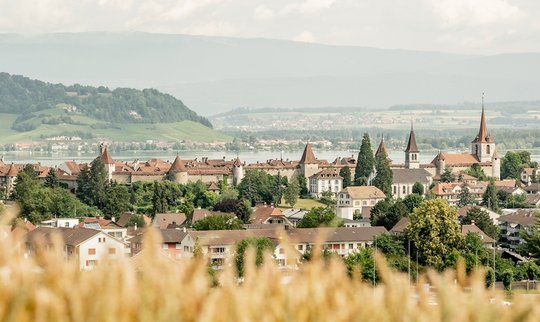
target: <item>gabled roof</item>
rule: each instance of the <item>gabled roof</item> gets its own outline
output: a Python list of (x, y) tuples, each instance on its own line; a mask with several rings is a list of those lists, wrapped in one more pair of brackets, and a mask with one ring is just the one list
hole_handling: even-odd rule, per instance
[(101, 233), (100, 231), (92, 229), (82, 228), (63, 228), (39, 227), (29, 232), (26, 236), (27, 243), (34, 243), (40, 241), (50, 243), (53, 241), (52, 236), (56, 234), (62, 239), (65, 245), (76, 246), (95, 236), (96, 235)]
[(532, 226), (536, 223), (536, 218), (535, 214), (539, 209), (520, 209), (516, 211), (507, 215), (502, 216), (497, 219), (501, 222), (505, 222), (513, 224), (517, 224), (525, 226)]
[(407, 217), (403, 217), (397, 222), (395, 226), (391, 228), (390, 232), (397, 234), (398, 233), (403, 233), (410, 222), (410, 219)]
[(213, 182), (211, 182), (207, 189), (209, 191), (218, 191), (221, 189)]
[(483, 243), (494, 243), (495, 241), (494, 239), (489, 236), (478, 227), (473, 224), (469, 224), (471, 225), (462, 225), (461, 228), (461, 232), (463, 235), (467, 235), (469, 233), (475, 233), (479, 235)]
[(155, 215), (154, 220), (154, 226), (159, 228), (160, 229), (166, 229), (170, 224), (181, 225), (185, 223), (186, 219), (186, 215), (183, 213), (159, 213)]
[(411, 152), (415, 153), (419, 152), (416, 142), (415, 138), (415, 134), (414, 132), (412, 122), (411, 125), (411, 131), (410, 131), (408, 143), (405, 152)]
[(385, 194), (381, 190), (374, 186), (349, 186), (340, 191), (340, 193), (348, 193), (352, 199), (376, 199), (385, 198)]
[(307, 243), (312, 244), (320, 241), (328, 243), (329, 242), (358, 242), (373, 241), (376, 236), (382, 234), (387, 233), (387, 230), (381, 226), (376, 226), (372, 227), (348, 227), (326, 228), (311, 228), (299, 229), (301, 228), (287, 230), (286, 233), (293, 242), (302, 243)]
[(331, 168), (327, 168), (311, 176), (310, 178), (317, 179), (326, 179), (330, 178), (335, 179), (343, 179), (339, 174), (337, 170), (338, 169)]
[(179, 155), (177, 155), (174, 161), (169, 170), (170, 173), (174, 173), (187, 172), (187, 170), (184, 165), (181, 159), (180, 159)]
[(392, 180), (394, 184), (405, 183), (413, 183), (419, 182), (423, 184), (429, 184), (431, 175), (427, 170), (423, 169), (392, 169), (393, 176)]
[(439, 160), (445, 161), (445, 166), (460, 165), (471, 165), (476, 163), (480, 163), (476, 155), (468, 153), (450, 153), (440, 152), (432, 161), (431, 163), (434, 164)]
[(317, 161), (312, 150), (310, 143), (308, 142), (305, 147), (304, 151), (301, 158), (299, 162), (301, 164), (313, 164), (317, 163)]
[(251, 216), (250, 224), (263, 224), (271, 217), (276, 217), (283, 216), (283, 214), (281, 210), (277, 208), (271, 207), (266, 207), (262, 206), (264, 207), (259, 207), (254, 210)]

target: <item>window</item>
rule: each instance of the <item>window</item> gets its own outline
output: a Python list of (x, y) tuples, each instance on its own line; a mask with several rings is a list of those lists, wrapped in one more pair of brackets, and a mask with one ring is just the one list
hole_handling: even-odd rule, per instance
[(64, 226), (67, 228), (69, 228), (70, 227), (69, 222), (65, 222)]
[(108, 250), (108, 254), (111, 255), (117, 254), (116, 253), (116, 248), (109, 248)]
[(363, 202), (362, 200), (362, 205), (365, 206), (367, 205), (367, 201), (365, 199)]
[(488, 156), (490, 154), (492, 153), (490, 153), (491, 151), (490, 145), (487, 145), (486, 147)]
[(349, 243), (348, 247), (349, 249), (353, 249), (354, 248), (354, 244), (350, 243)]
[(303, 251), (303, 245), (298, 245), (298, 249), (299, 251)]
[(175, 246), (175, 247), (177, 250), (182, 248), (180, 243), (176, 243)]
[(406, 194), (406, 186), (403, 186), (402, 189), (402, 193), (405, 194)]
[(285, 253), (285, 249), (284, 248), (280, 248), (279, 250), (279, 254), (284, 254)]
[(88, 251), (88, 255), (95, 255), (96, 253), (96, 249), (94, 248), (89, 248)]
[(162, 244), (162, 249), (167, 250), (168, 248), (168, 244)]
[(394, 185), (393, 188), (393, 194), (397, 194), (397, 186)]
[(97, 265), (97, 260), (86, 260), (86, 266), (89, 267), (93, 267)]

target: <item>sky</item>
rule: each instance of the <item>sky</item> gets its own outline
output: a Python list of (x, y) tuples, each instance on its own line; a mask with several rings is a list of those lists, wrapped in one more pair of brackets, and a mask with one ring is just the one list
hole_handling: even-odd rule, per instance
[(257, 0), (0, 0), (0, 32), (28, 34), (56, 32), (119, 31), (132, 31), (254, 38), (266, 38), (292, 40), (338, 45), (353, 45), (386, 48), (438, 51), (471, 54), (492, 54), (514, 52), (540, 52), (540, 0), (273, 0), (269, 1)]

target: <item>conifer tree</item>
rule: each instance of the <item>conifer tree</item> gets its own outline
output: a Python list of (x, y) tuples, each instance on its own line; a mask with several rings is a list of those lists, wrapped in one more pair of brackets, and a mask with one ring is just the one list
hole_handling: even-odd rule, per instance
[(339, 174), (343, 179), (343, 188), (345, 188), (351, 185), (351, 172), (349, 166), (345, 166), (340, 170)]
[(482, 204), (490, 209), (495, 212), (499, 210), (499, 202), (498, 198), (497, 189), (494, 184), (494, 181), (491, 181), (487, 187), (483, 195), (482, 202)]
[(371, 147), (370, 137), (369, 137), (368, 133), (364, 133), (360, 149), (357, 160), (355, 171), (354, 184), (357, 185), (368, 185), (368, 180), (373, 171), (375, 165), (375, 161), (372, 148)]
[(393, 175), (392, 171), (390, 167), (390, 161), (385, 151), (384, 150), (377, 155), (376, 162), (376, 175), (372, 182), (372, 184), (384, 192), (387, 197), (392, 197), (392, 187)]

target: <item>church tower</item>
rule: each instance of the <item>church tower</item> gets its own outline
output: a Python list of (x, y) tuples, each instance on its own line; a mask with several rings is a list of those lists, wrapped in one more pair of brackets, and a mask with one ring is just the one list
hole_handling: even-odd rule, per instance
[(411, 128), (410, 132), (407, 146), (405, 152), (405, 168), (410, 169), (419, 169), (420, 167), (419, 156), (419, 151), (416, 143), (412, 120), (411, 122)]
[(482, 110), (480, 126), (479, 131), (476, 137), (472, 142), (471, 149), (471, 153), (476, 156), (479, 162), (491, 162), (495, 151), (495, 141), (491, 137), (487, 131), (487, 127), (486, 123), (484, 107), (484, 95), (482, 95)]

